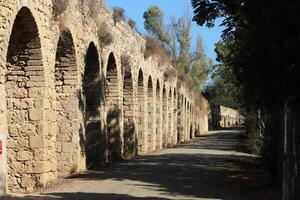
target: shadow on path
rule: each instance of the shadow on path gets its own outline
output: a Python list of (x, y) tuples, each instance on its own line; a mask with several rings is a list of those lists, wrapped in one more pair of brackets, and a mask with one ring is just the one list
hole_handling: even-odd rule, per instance
[(69, 200), (170, 200), (165, 198), (149, 197), (134, 197), (129, 195), (115, 194), (109, 194), (89, 193), (51, 193), (51, 194), (40, 196), (35, 196), (15, 197), (7, 197), (3, 199), (6, 200), (25, 200), (23, 199), (30, 200), (54, 200), (58, 199)]
[[(236, 200), (248, 200), (253, 199), (266, 200), (277, 199), (270, 188), (270, 179), (268, 175), (261, 167), (258, 161), (258, 158), (235, 152), (235, 148), (241, 138), (241, 131), (227, 131), (220, 131), (220, 134), (205, 137), (197, 138), (189, 144), (178, 145), (176, 148), (164, 150), (162, 153), (158, 153), (137, 158), (135, 161), (118, 163), (110, 169), (99, 171), (90, 171), (70, 177), (68, 179), (84, 181), (99, 181), (108, 179), (122, 182), (126, 180), (139, 181), (137, 187), (143, 187), (153, 191), (158, 191), (160, 194), (172, 196), (174, 200), (177, 196), (184, 196), (186, 200), (191, 199), (200, 199), (204, 198), (213, 199)], [(65, 199), (126, 199), (146, 199), (144, 200), (152, 199), (163, 200), (166, 198), (154, 197), (140, 198), (131, 196), (114, 194), (99, 194), (77, 193), (72, 194), (64, 193), (53, 193), (49, 194)]]

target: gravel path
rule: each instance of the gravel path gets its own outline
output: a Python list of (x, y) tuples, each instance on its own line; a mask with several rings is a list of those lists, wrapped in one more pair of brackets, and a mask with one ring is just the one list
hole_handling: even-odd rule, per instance
[(33, 195), (4, 198), (6, 200), (16, 199), (17, 200), (25, 199), (36, 200), (56, 200), (58, 199), (79, 200), (167, 200), (175, 199), (182, 200), (215, 200), (219, 199), (230, 200), (267, 200), (276, 199), (272, 193), (273, 189), (269, 187), (270, 182), (269, 178), (257, 162), (258, 158), (254, 156), (236, 151), (236, 147), (241, 139), (242, 130), (226, 130), (216, 132), (207, 136), (198, 138), (187, 144), (183, 144), (179, 145), (175, 148), (167, 149), (146, 156), (140, 157), (131, 162), (122, 162), (102, 171), (89, 171), (67, 179), (60, 180), (55, 184)]

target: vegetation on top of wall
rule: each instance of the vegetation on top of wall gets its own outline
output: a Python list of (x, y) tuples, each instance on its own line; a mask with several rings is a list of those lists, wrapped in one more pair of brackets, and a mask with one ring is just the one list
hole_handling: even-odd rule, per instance
[[(203, 42), (200, 36), (197, 39), (196, 49), (191, 49), (191, 43), (192, 39), (191, 34), (191, 26), (192, 20), (188, 15), (180, 17), (178, 20), (173, 17), (172, 16), (170, 24), (166, 25), (164, 23), (164, 14), (160, 8), (156, 6), (153, 6), (144, 12), (144, 27), (150, 36), (146, 36), (145, 38), (148, 44), (144, 55), (146, 55), (152, 52), (152, 41), (157, 41), (160, 45), (156, 44), (155, 47), (158, 46), (163, 47), (158, 51), (154, 51), (156, 56), (160, 56), (167, 57), (167, 59), (173, 66), (178, 73), (174, 73), (167, 69), (164, 74), (165, 78), (169, 79), (177, 75), (178, 79), (178, 87), (183, 83), (191, 90), (195, 92), (201, 92), (203, 83), (206, 81), (211, 70), (212, 62), (210, 58), (205, 53)], [(150, 37), (153, 40), (149, 40)]]
[(131, 29), (134, 30), (136, 29), (136, 22), (134, 20), (130, 19), (129, 18), (128, 22), (127, 22)]
[(69, 5), (69, 0), (52, 0), (52, 6), (53, 14), (52, 14), (55, 20), (56, 18), (56, 21), (59, 17), (60, 16), (66, 11)]
[(146, 43), (146, 47), (144, 53), (144, 58), (146, 59), (150, 57), (151, 56), (155, 55), (157, 57), (159, 66), (160, 66), (169, 61), (168, 55), (167, 54), (165, 50), (162, 46), (159, 41), (154, 38), (150, 37), (145, 37)]
[(113, 36), (109, 30), (108, 26), (104, 23), (102, 23), (98, 28), (98, 36), (100, 43), (102, 46), (106, 46), (110, 45), (113, 41)]
[(87, 3), (90, 13), (90, 14), (92, 18), (96, 18), (98, 16), (101, 9), (101, 8), (105, 7), (105, 1), (103, 0), (85, 0)]
[(114, 9), (113, 7), (113, 18), (115, 25), (117, 22), (124, 21), (125, 21), (125, 11), (124, 9), (119, 7), (115, 7)]
[(177, 75), (177, 74), (176, 70), (172, 67), (169, 67), (164, 71), (163, 76), (164, 74), (164, 79), (165, 81), (170, 80), (174, 80), (174, 79)]
[(124, 75), (126, 71), (127, 72), (130, 71), (131, 62), (130, 57), (129, 55), (124, 53), (125, 54), (122, 54), (120, 59), (121, 63), (121, 69), (122, 75)]

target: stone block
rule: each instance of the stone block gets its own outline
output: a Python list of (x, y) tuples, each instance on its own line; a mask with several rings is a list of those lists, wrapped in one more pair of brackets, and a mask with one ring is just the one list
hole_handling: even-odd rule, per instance
[(32, 188), (34, 185), (34, 181), (32, 177), (33, 176), (27, 175), (25, 175), (21, 177), (21, 186), (24, 188), (29, 188), (27, 187)]
[(18, 137), (19, 135), (19, 127), (18, 127), (15, 125), (10, 125), (8, 128), (9, 132), (8, 130), (9, 134), (9, 136), (12, 137)]
[(57, 121), (56, 120), (56, 113), (53, 111), (48, 110), (47, 112), (46, 110), (45, 116), (45, 120), (53, 122)]
[(69, 153), (73, 152), (74, 150), (74, 144), (70, 142), (66, 142), (62, 143), (62, 152)]
[(43, 113), (44, 115), (43, 109), (37, 108), (33, 109), (32, 108), (29, 112), (29, 119), (33, 121), (38, 121), (43, 119)]
[(44, 146), (44, 138), (41, 136), (30, 136), (30, 147), (35, 148), (43, 148)]
[(40, 98), (44, 96), (45, 92), (44, 94), (44, 88), (29, 88), (29, 97), (31, 98), (35, 98), (40, 97)]
[(20, 161), (25, 161), (32, 160), (33, 156), (31, 152), (27, 151), (21, 151), (17, 153), (17, 160)]
[(44, 171), (44, 163), (46, 162), (42, 161), (27, 161), (26, 164), (26, 173), (35, 174), (40, 174), (44, 173), (45, 169)]
[(33, 156), (34, 154), (34, 159), (39, 161), (43, 161), (46, 160), (46, 156), (42, 149), (34, 149), (34, 153)]
[(36, 134), (36, 129), (35, 125), (31, 124), (26, 124), (22, 126), (21, 127), (20, 133), (21, 131), (21, 133), (26, 135), (28, 136)]

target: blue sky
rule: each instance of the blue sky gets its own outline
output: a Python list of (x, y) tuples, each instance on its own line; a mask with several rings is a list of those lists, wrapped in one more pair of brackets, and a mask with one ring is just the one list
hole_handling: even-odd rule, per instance
[[(190, 0), (106, 0), (108, 6), (113, 7), (121, 7), (125, 9), (127, 17), (136, 21), (138, 30), (142, 33), (145, 33), (143, 26), (143, 14), (146, 9), (153, 5), (160, 7), (163, 11), (165, 15), (166, 23), (167, 23), (171, 16), (175, 16), (177, 18), (187, 13), (187, 10), (192, 16), (193, 12)], [(192, 31), (193, 43), (195, 43), (195, 40), (198, 34), (200, 34), (204, 42), (206, 51), (209, 56), (215, 60), (216, 56), (214, 49), (214, 45), (220, 38), (222, 28), (218, 26), (210, 29), (206, 27), (201, 27), (194, 23), (193, 22)]]

